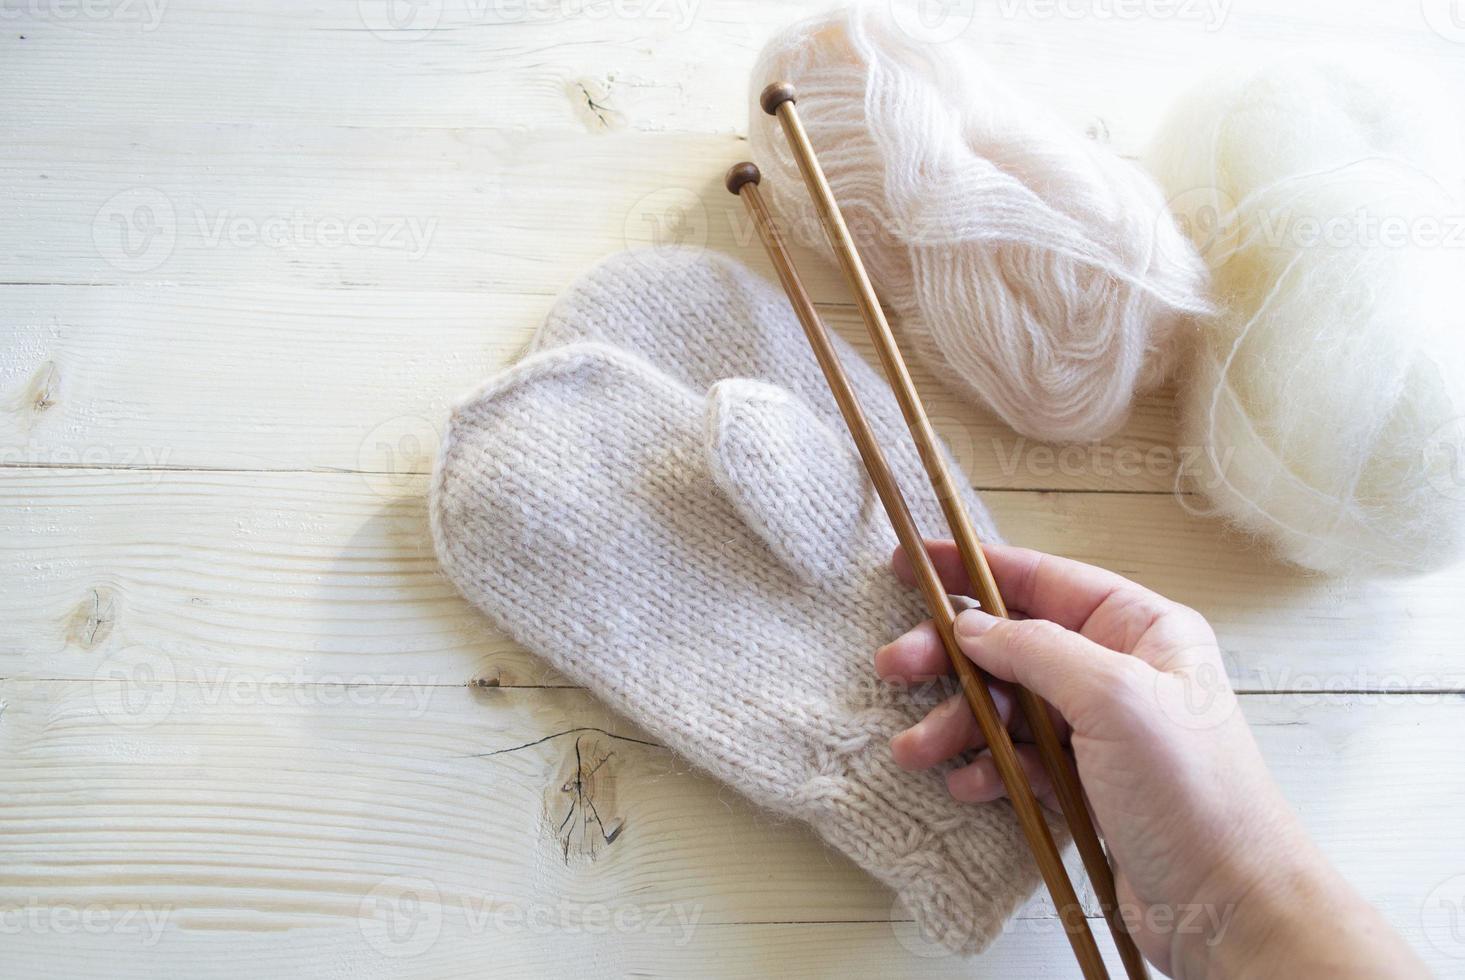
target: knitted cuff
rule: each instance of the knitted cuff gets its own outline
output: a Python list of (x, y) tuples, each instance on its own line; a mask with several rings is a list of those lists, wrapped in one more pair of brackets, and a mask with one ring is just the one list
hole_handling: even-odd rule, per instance
[[(955, 952), (970, 954), (984, 950), (1002, 930), (1004, 924), (1039, 884), (1039, 876), (1013, 812), (1006, 801), (978, 806), (956, 802), (944, 788), (944, 772), (913, 773), (900, 768), (889, 754), (888, 740), (911, 723), (898, 695), (890, 699), (890, 707), (877, 707), (829, 720), (812, 744), (817, 745), (812, 776), (795, 791), (793, 809), (827, 840), (896, 892), (900, 912), (912, 915), (923, 939)], [(1067, 841), (1058, 821), (1049, 820), (1060, 849)]]

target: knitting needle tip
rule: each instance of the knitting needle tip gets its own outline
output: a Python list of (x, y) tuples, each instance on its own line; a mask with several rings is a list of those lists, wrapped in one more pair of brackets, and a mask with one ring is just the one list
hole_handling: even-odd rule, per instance
[(792, 83), (785, 81), (775, 81), (767, 86), (762, 92), (759, 99), (761, 107), (768, 115), (776, 115), (779, 106), (786, 102), (796, 102), (796, 89)]

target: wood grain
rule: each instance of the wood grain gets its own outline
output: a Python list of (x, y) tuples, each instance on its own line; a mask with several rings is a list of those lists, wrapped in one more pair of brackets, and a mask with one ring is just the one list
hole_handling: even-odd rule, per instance
[[(505, 684), (560, 684), (564, 681), (495, 632), (455, 592), (436, 567), (427, 534), (423, 476), (381, 481), (378, 474), (133, 472), (0, 468), (0, 575), (25, 587), (0, 590), (0, 672), (8, 676), (90, 678), (106, 654), (135, 646), (163, 651), (182, 668), (239, 668), (275, 676), (380, 677), (430, 684), (493, 679)], [(1459, 658), (1459, 597), (1465, 589), (1465, 568), (1417, 578), (1358, 584), (1312, 578), (1275, 564), (1217, 526), (1189, 515), (1170, 497), (1143, 494), (994, 492), (984, 495), (1007, 539), (1109, 567), (1202, 610), (1216, 625), (1232, 676), (1243, 691), (1457, 691), (1465, 689), (1465, 666)]]
[[(58, 112), (88, 128), (124, 120), (155, 120), (163, 126), (294, 121), (317, 127), (530, 128), (595, 136), (624, 131), (733, 133), (743, 129), (750, 97), (748, 72), (762, 43), (777, 27), (828, 7), (820, 0), (621, 0), (583, 3), (552, 0), (443, 0), (396, 11), (405, 31), (387, 30), (389, 0), (310, 3), (265, 0), (239, 5), (210, 0), (91, 5), (114, 15), (22, 17), (32, 6), (7, 7), (0, 80), (14, 100), (6, 117), (23, 127), (54, 122)], [(1142, 143), (1180, 85), (1216, 61), (1296, 52), (1301, 45), (1361, 44), (1438, 70), (1455, 82), (1465, 76), (1456, 47), (1428, 29), (1417, 3), (1381, 4), (1367, 0), (1209, 0), (1201, 3), (1093, 4), (997, 3), (956, 6), (975, 15), (965, 29), (1003, 71), (1075, 125), (1128, 150)], [(87, 64), (88, 98), (75, 99), (75, 65)], [(963, 25), (938, 22), (933, 36)]]
[[(438, 573), (425, 535), (424, 478), (449, 403), (511, 357), (567, 281), (605, 254), (665, 241), (727, 251), (768, 272), (749, 226), (717, 180), (744, 155), (750, 65), (772, 31), (824, 1), (426, 0), (408, 31), (385, 30), (389, 0), (145, 0), (79, 4), (0, 2), (0, 82), (9, 96), (0, 134), (0, 876), (0, 974), (95, 977), (329, 976), (772, 975), (1064, 976), (1069, 955), (1048, 911), (1031, 905), (981, 960), (928, 956), (885, 893), (802, 828), (778, 821), (696, 774), (484, 623)], [(1147, 398), (1115, 441), (1060, 452), (1022, 440), (950, 399), (917, 370), (922, 397), (1010, 539), (1108, 565), (1204, 610), (1216, 624), (1267, 758), (1326, 849), (1444, 976), (1459, 945), (1422, 914), (1430, 893), (1458, 876), (1461, 710), (1460, 607), (1465, 570), (1368, 585), (1310, 579), (1279, 567), (1167, 496), (1174, 470), (1170, 398)], [(1445, 4), (1328, 0), (1171, 4), (1172, 16), (1103, 16), (1100, 6), (985, 3), (970, 29), (1015, 84), (1094, 139), (1136, 156), (1174, 94), (1209, 64), (1343, 42), (1465, 82), (1464, 48), (1426, 23)], [(816, 234), (794, 253), (831, 324), (856, 341), (862, 333)], [(641, 923), (601, 930), (574, 918), (586, 910), (641, 912)], [(412, 908), (396, 886), (424, 878), (438, 896)], [(690, 936), (667, 914), (700, 914)]]
[[(0, 331), (14, 342), (0, 354), (0, 464), (142, 468), (364, 471), (383, 475), (381, 482), (427, 472), (451, 403), (515, 356), (552, 304), (552, 297), (516, 293), (438, 292), (296, 288), (125, 286), (0, 286)], [(960, 403), (918, 363), (912, 371), (938, 431), (978, 487), (1170, 492), (1179, 460), (1169, 395), (1163, 392), (1142, 400), (1124, 430), (1102, 443), (1076, 447), (1049, 446), (1014, 434), (988, 413)], [(822, 306), (827, 322), (870, 359), (870, 345), (856, 313), (848, 304)]]
[[(903, 974), (951, 971), (952, 957), (925, 958), (888, 893), (817, 842), (808, 828), (774, 818), (701, 776), (576, 690), (221, 688), (190, 682), (147, 687), (115, 677), (88, 684), (9, 680), (0, 689), (6, 707), (0, 729), (2, 909), (39, 909), (40, 924), (7, 935), (7, 962), (34, 974), (89, 975), (110, 952), (112, 977), (203, 970), (222, 944), (257, 952), (260, 963), (331, 956), (383, 970), (401, 952), (413, 976), (448, 975), (454, 961), (503, 955), (529, 973), (557, 963), (548, 931), (586, 953), (642, 961), (654, 972), (718, 957), (719, 971), (742, 976), (767, 963), (768, 949), (738, 947), (737, 936), (795, 937), (826, 951), (848, 936), (873, 945)], [(1419, 938), (1421, 903), (1465, 846), (1465, 832), (1440, 794), (1465, 789), (1448, 756), (1465, 730), (1465, 705), (1458, 696), (1426, 704), (1361, 695), (1319, 706), (1298, 695), (1245, 698), (1244, 707), (1271, 765), (1324, 848), (1406, 933)], [(1042, 951), (1056, 973), (1068, 956), (1044, 902), (1024, 911), (998, 953), (961, 967), (995, 976)], [(372, 918), (377, 900), (395, 902), (398, 886), (414, 886), (438, 913), (444, 934), (426, 950), (389, 943)], [(56, 942), (54, 910), (92, 906), (167, 915), (156, 943), (112, 920), (74, 945)], [(658, 925), (604, 937), (575, 932), (575, 917), (595, 906), (663, 916)], [(536, 932), (500, 916), (542, 907), (552, 928)], [(1406, 756), (1440, 774), (1438, 783), (1425, 784), (1386, 760)]]

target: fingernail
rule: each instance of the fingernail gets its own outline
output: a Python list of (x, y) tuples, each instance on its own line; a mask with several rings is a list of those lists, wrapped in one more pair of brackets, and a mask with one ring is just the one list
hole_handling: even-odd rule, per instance
[(961, 613), (955, 621), (955, 631), (958, 639), (975, 639), (981, 636), (991, 629), (997, 622), (997, 618), (981, 610), (973, 609)]
[(946, 777), (947, 789), (951, 796), (959, 802), (972, 803), (987, 802), (1000, 796), (1000, 788), (994, 795), (994, 787), (985, 766), (980, 763), (973, 763), (948, 772)]
[(889, 659), (891, 659), (891, 646), (887, 643), (875, 652), (875, 675), (883, 681), (891, 672), (891, 665), (889, 665)]

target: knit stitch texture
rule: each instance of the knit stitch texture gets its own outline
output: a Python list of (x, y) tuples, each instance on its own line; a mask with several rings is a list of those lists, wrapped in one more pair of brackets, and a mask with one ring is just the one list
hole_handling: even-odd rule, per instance
[[(872, 674), (872, 651), (926, 617), (918, 595), (899, 584), (887, 568), (895, 539), (787, 301), (760, 278), (725, 258), (668, 249), (620, 256), (592, 271), (557, 302), (526, 357), (462, 401), (452, 414), (434, 474), (429, 513), (441, 565), (462, 593), (516, 639), (704, 770), (773, 811), (807, 821), (827, 841), (896, 891), (926, 937), (958, 952), (982, 950), (1036, 883), (1036, 873), (1008, 804), (957, 805), (945, 790), (943, 771), (905, 772), (892, 762), (887, 740), (919, 719), (945, 691), (882, 684)], [(840, 342), (841, 357), (925, 534), (947, 536), (892, 394), (856, 353)], [(986, 509), (969, 493), (967, 504), (983, 534), (995, 537)]]

